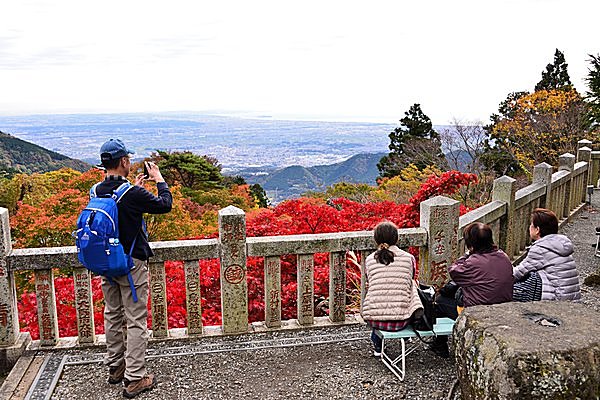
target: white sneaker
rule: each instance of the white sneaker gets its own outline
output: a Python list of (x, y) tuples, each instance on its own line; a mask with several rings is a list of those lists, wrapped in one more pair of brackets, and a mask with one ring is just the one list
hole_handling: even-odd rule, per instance
[(373, 356), (375, 357), (379, 357), (381, 356), (381, 352), (373, 351)]

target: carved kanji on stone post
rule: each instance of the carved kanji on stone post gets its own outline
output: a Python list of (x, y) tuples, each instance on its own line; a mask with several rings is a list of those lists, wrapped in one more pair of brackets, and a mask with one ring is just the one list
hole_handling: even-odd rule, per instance
[(55, 345), (58, 341), (59, 335), (54, 280), (53, 269), (43, 269), (41, 270), (35, 270), (34, 274), (35, 278), (35, 288), (37, 304), (38, 319), (40, 342), (42, 346), (50, 346)]
[(423, 201), (420, 205), (420, 226), (428, 230), (428, 247), (421, 247), (420, 256), (421, 261), (420, 266), (419, 279), (421, 283), (432, 284), (438, 286), (443, 285), (447, 280), (447, 267), (457, 258), (458, 252), (458, 242), (459, 202), (455, 200), (441, 196), (436, 197)]
[(265, 322), (267, 327), (277, 327), (281, 326), (281, 261), (279, 256), (272, 257), (265, 257), (264, 264), (265, 297)]
[(297, 260), (297, 293), (298, 315), (298, 322), (302, 325), (310, 325), (314, 323), (314, 258), (313, 254), (299, 254)]
[(330, 262), (329, 277), (329, 319), (333, 322), (341, 322), (345, 321), (346, 299), (346, 257), (345, 252), (331, 252), (329, 258)]
[(192, 261), (185, 261), (184, 264), (186, 288), (186, 302), (188, 326), (187, 331), (189, 335), (196, 334), (200, 334), (203, 332), (202, 317), (200, 281), (199, 280), (200, 274), (198, 260)]
[(152, 326), (152, 337), (167, 337), (169, 333), (168, 328), (167, 297), (166, 299), (166, 276), (164, 262), (149, 262), (149, 294), (151, 298)]
[(95, 343), (95, 331), (92, 294), (91, 285), (91, 273), (85, 268), (76, 268), (73, 272), (74, 287), (75, 293), (75, 303), (77, 320), (78, 334), (78, 339), (79, 343)]

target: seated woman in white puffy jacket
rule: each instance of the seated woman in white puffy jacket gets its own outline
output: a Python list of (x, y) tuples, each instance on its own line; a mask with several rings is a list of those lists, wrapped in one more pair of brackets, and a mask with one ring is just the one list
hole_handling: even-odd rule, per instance
[(576, 300), (581, 298), (579, 279), (573, 255), (573, 244), (567, 237), (558, 233), (558, 220), (554, 212), (546, 209), (538, 208), (533, 211), (529, 230), (530, 236), (533, 242), (525, 259), (512, 270), (515, 281), (513, 292), (513, 301), (558, 300)]
[[(362, 315), (364, 319), (371, 328), (387, 331), (398, 331), (403, 329), (409, 324), (412, 314), (417, 310), (423, 308), (416, 287), (417, 283), (414, 279), (415, 259), (410, 253), (402, 250), (396, 246), (398, 239), (398, 228), (392, 222), (382, 222), (374, 228), (374, 238), (378, 246), (378, 250), (367, 257), (365, 269), (366, 270), (367, 290), (362, 309)], [(371, 336), (374, 346), (374, 356), (381, 356), (382, 341), (373, 331)]]

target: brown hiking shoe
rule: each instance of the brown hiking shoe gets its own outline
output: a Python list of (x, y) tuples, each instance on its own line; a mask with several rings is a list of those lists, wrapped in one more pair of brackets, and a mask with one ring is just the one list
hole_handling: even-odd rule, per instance
[(122, 363), (122, 364), (116, 367), (110, 367), (109, 370), (109, 374), (108, 383), (111, 384), (117, 384), (121, 382), (123, 380), (126, 368), (125, 362)]
[(155, 375), (149, 374), (139, 380), (129, 382), (127, 386), (123, 390), (123, 396), (127, 398), (133, 398), (142, 393), (150, 390), (155, 387), (156, 383)]

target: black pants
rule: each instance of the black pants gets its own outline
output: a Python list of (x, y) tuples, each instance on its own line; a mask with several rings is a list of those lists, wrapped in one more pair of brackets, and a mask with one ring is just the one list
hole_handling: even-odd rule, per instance
[[(458, 319), (457, 302), (454, 297), (448, 297), (440, 293), (436, 299), (435, 312), (436, 310), (436, 317), (446, 317), (454, 320)], [(439, 335), (435, 337), (432, 347), (436, 350), (444, 352), (448, 351), (448, 335)]]
[(435, 309), (437, 317), (445, 317), (450, 318), (455, 321), (458, 317), (457, 302), (454, 297), (447, 297), (440, 293), (436, 298), (436, 302)]

